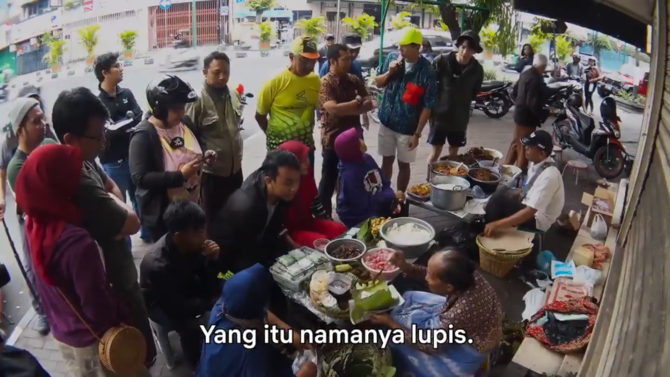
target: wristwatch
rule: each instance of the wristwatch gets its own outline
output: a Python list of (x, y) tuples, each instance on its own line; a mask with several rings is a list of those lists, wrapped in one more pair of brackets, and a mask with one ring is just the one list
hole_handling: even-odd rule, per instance
[(362, 105), (363, 103), (364, 102), (362, 97), (360, 96), (358, 96), (355, 98), (359, 105)]
[(414, 137), (415, 136), (418, 138), (422, 137), (420, 136), (422, 135), (418, 133), (414, 133)]

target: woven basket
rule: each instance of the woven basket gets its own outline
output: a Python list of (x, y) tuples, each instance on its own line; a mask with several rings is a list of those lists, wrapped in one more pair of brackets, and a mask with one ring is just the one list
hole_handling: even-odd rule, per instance
[(124, 325), (120, 325), (111, 328), (104, 334), (99, 344), (99, 354), (100, 360), (104, 367), (113, 372), (119, 376), (131, 376), (140, 372), (144, 366), (146, 354), (146, 345), (144, 337), (140, 331), (136, 328)]
[(531, 253), (532, 247), (527, 249), (521, 250), (516, 253), (501, 253), (488, 249), (481, 244), (480, 241), (481, 234), (476, 237), (476, 242), (479, 249), (480, 264), (480, 268), (485, 271), (488, 272), (497, 277), (505, 277), (514, 267), (517, 262)]

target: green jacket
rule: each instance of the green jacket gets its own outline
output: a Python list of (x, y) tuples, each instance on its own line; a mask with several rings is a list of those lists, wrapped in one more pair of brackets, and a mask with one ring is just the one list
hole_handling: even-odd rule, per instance
[(455, 52), (437, 56), (432, 62), (438, 82), (438, 97), (437, 104), (431, 113), (431, 126), (445, 127), (450, 131), (466, 131), (470, 116), (470, 107), (482, 85), (484, 74), (483, 68), (476, 59), (472, 58), (471, 62), (459, 72), (453, 69), (459, 64), (455, 57)]
[(186, 114), (192, 121), (196, 127), (193, 131), (201, 146), (203, 153), (210, 149), (217, 153), (217, 162), (211, 166), (204, 165), (203, 170), (208, 173), (223, 177), (227, 177), (241, 170), (241, 164), (243, 153), (243, 142), (238, 128), (241, 115), (240, 96), (232, 86), (228, 84), (228, 93), (220, 96), (205, 83), (197, 101), (187, 105)]

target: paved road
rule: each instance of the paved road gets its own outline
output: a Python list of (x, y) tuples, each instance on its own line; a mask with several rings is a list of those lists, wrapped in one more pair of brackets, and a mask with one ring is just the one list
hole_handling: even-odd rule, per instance
[[(12, 277), (12, 282), (2, 290), (3, 296), (4, 312), (7, 316), (2, 319), (2, 328), (9, 333), (14, 326), (11, 322), (17, 323), (30, 307), (30, 303), (27, 286), (21, 275), (4, 231), (0, 231), (0, 262), (5, 263), (9, 269)], [(279, 71), (289, 59), (278, 56), (273, 56), (267, 58), (253, 57), (245, 59), (233, 59), (231, 63), (231, 83), (242, 83), (247, 91), (254, 94), (258, 93), (263, 82)], [(62, 90), (82, 86), (96, 91), (98, 84), (94, 74), (90, 72), (88, 76), (72, 77), (67, 77), (51, 81), (42, 86), (42, 93), (47, 111), (50, 111), (57, 96)], [(144, 66), (140, 67), (128, 67), (124, 72), (124, 80), (121, 85), (132, 90), (141, 106), (145, 106), (145, 88), (152, 79), (160, 74), (158, 66)], [(245, 120), (245, 130), (242, 135), (245, 139), (252, 136), (260, 131), (254, 119), (256, 104), (256, 99), (252, 98), (244, 111)], [(174, 73), (191, 84), (198, 93), (202, 90), (203, 76), (201, 70)], [(9, 215), (6, 220), (11, 236), (21, 254), (22, 248), (16, 218)], [(0, 108), (0, 123), (4, 124), (3, 119), (7, 119), (10, 103), (1, 103)], [(13, 198), (7, 197), (6, 213), (15, 213)]]

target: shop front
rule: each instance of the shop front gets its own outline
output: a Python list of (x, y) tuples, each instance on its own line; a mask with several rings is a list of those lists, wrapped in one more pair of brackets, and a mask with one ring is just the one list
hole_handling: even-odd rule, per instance
[(605, 0), (595, 1), (515, 0), (514, 5), (516, 9), (569, 22), (613, 36), (651, 53), (650, 87), (640, 134), (638, 151), (628, 187), (625, 210), (610, 270), (593, 335), (582, 362), (579, 375), (593, 377), (643, 376), (648, 377), (666, 375), (670, 362), (668, 355), (670, 332), (667, 320), (670, 309), (670, 235), (667, 230), (669, 222), (666, 217), (670, 210), (670, 88), (665, 84), (670, 78), (668, 62), (668, 23), (670, 0)]
[(12, 25), (11, 32), (12, 44), (15, 45), (16, 53), (16, 73), (20, 75), (26, 74), (49, 68), (48, 65), (43, 59), (49, 48), (41, 44), (40, 37), (45, 34), (58, 33), (62, 27), (61, 20), (61, 10), (59, 9), (27, 19), (19, 23)]

